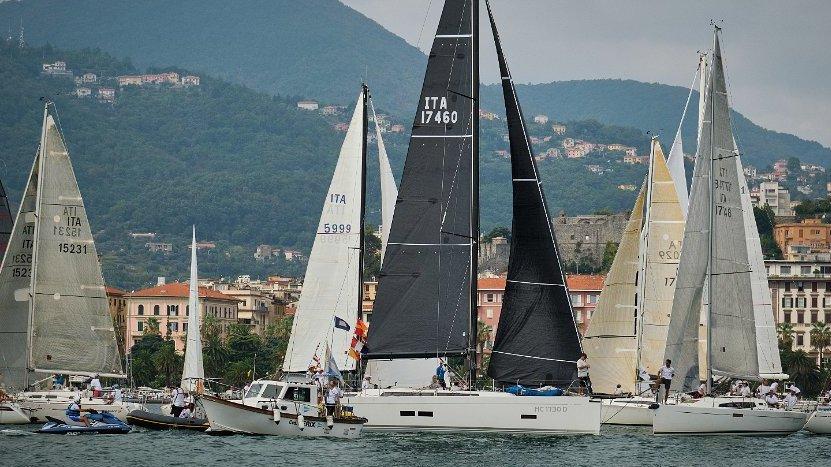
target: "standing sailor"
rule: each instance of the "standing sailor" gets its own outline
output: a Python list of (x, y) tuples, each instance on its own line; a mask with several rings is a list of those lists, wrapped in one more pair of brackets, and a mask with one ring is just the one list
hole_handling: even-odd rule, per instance
[(590, 383), (589, 370), (591, 365), (587, 361), (587, 353), (581, 353), (581, 357), (577, 360), (576, 364), (577, 368), (577, 374), (579, 382), (579, 389), (581, 396), (585, 387), (588, 394), (592, 394), (591, 381)]
[(657, 392), (656, 401), (660, 396), (660, 387), (663, 386), (664, 388), (664, 403), (666, 404), (668, 398), (669, 392), (671, 385), (672, 379), (675, 373), (675, 369), (671, 365), (671, 360), (667, 359), (664, 366), (659, 370), (659, 387)]

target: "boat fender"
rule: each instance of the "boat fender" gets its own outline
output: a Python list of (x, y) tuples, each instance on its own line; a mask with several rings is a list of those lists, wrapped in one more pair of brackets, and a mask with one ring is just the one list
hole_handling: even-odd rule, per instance
[(305, 423), (305, 419), (304, 415), (300, 414), (299, 414), (297, 419), (299, 431), (303, 431), (305, 427), (304, 421)]
[(281, 420), (281, 411), (278, 409), (274, 409), (273, 412), (273, 421), (279, 424)]
[(331, 429), (334, 425), (334, 419), (332, 415), (327, 415), (326, 419), (327, 423), (327, 427)]
[(653, 403), (647, 408), (655, 410), (659, 408), (661, 406), (657, 403)]

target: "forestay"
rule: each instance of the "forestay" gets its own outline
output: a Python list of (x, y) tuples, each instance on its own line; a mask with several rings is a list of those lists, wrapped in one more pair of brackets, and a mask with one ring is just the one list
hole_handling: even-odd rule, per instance
[(356, 104), (324, 203), (316, 235), (309, 258), (301, 296), (295, 316), (283, 368), (285, 372), (305, 372), (314, 362), (315, 355), (321, 360), (328, 343), (339, 368), (343, 370), (354, 370), (355, 361), (347, 356), (353, 331), (334, 327), (335, 317), (342, 319), (351, 327), (355, 325), (358, 316), (361, 275), (361, 220), (364, 191), (362, 178), (365, 137), (365, 94), (362, 89)]
[(478, 92), (476, 37), (473, 27), (476, 11), (470, 0), (447, 0), (444, 6), (430, 54), (405, 162), (399, 193), (379, 281), (365, 355), (369, 358), (411, 358), (470, 353), (475, 326), (472, 296), (475, 291), (476, 240), (479, 234), (477, 209), (478, 191), (475, 146), (478, 128), (476, 97)]
[(584, 339), (584, 349), (590, 359), (592, 385), (595, 392), (609, 394), (613, 393), (617, 384), (626, 390), (636, 390), (637, 348), (637, 278), (640, 267), (639, 256), (646, 190), (646, 181), (638, 194), (610, 269), (605, 279), (602, 291)]
[(509, 263), (505, 290), (500, 318), (488, 371), (490, 377), (504, 384), (543, 385), (555, 384), (568, 385), (576, 378), (576, 360), (580, 357), (581, 346), (547, 206), (521, 109), (504, 55), (493, 15), (488, 4), (488, 11), (498, 57), (505, 103), (510, 146), (513, 193), (513, 217)]
[(40, 162), (32, 276), (31, 342), (29, 363), (35, 371), (51, 373), (88, 374), (118, 377), (123, 375), (120, 356), (117, 349), (115, 332), (91, 229), (69, 156), (61, 134), (51, 113), (47, 112)]

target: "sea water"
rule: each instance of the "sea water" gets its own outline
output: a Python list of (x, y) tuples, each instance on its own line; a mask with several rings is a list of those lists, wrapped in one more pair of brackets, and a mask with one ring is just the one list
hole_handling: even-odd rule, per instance
[(627, 465), (650, 466), (739, 466), (752, 465), (777, 466), (831, 466), (831, 438), (802, 432), (788, 437), (750, 437), (728, 436), (700, 437), (654, 437), (649, 428), (603, 427), (599, 436), (546, 436), (483, 434), (399, 433), (366, 433), (358, 440), (284, 438), (257, 436), (212, 436), (208, 434), (178, 431), (152, 431), (137, 427), (128, 435), (56, 435), (31, 433), (40, 426), (6, 426), (0, 431), (0, 465), (17, 467), (78, 465), (99, 467), (122, 466), (252, 466), (267, 467), (289, 465), (328, 467), (357, 466), (429, 466), (442, 467), (508, 465), (561, 466), (587, 465), (605, 467)]

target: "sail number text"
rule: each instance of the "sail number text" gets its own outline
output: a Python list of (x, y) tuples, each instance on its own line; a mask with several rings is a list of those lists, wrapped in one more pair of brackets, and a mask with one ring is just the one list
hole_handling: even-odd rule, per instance
[[(714, 215), (730, 218), (732, 217), (732, 208), (719, 203), (727, 203), (728, 201), (726, 193), (732, 192), (732, 182), (718, 179), (713, 179), (714, 187), (714, 194), (718, 196), (716, 206), (714, 206)], [(719, 177), (728, 177), (728, 172), (727, 168), (721, 167), (718, 174)]]
[(88, 250), (88, 246), (84, 244), (64, 243), (59, 243), (58, 246), (58, 251), (62, 253), (77, 254), (87, 254)]
[(420, 124), (434, 123), (445, 124), (458, 122), (458, 114), (456, 110), (448, 111), (447, 97), (436, 97), (424, 96), (424, 106), (420, 113)]
[(351, 224), (323, 223), (323, 233), (351, 233)]

